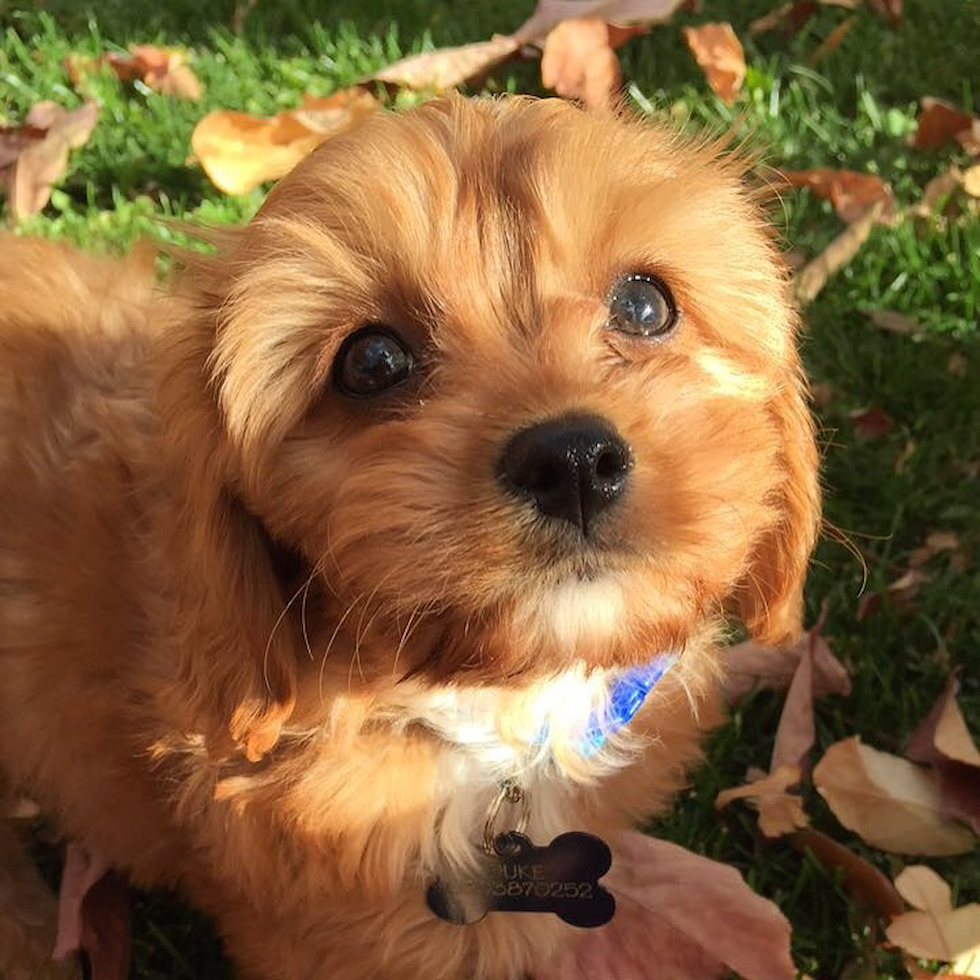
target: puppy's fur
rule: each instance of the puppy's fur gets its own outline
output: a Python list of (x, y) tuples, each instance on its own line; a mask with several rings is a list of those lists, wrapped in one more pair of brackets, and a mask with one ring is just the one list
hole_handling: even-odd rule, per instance
[[(800, 630), (801, 587), (817, 521), (816, 459), (783, 272), (738, 158), (633, 121), (593, 118), (558, 102), (445, 100), (400, 116), (385, 114), (324, 145), (281, 182), (250, 226), (221, 238), (216, 255), (195, 259), (170, 297), (155, 296), (149, 267), (95, 260), (54, 244), (6, 238), (0, 252), (0, 766), (8, 783), (35, 796), (63, 827), (143, 885), (175, 886), (213, 915), (243, 978), (512, 980), (573, 932), (551, 915), (496, 915), (465, 928), (437, 921), (424, 905), (425, 882), (471, 863), (501, 778), (518, 777), (530, 799), (530, 836), (542, 844), (564, 830), (613, 831), (661, 808), (696, 755), (697, 728), (712, 719), (722, 617), (734, 610), (759, 640), (779, 644)], [(570, 415), (601, 416), (621, 435), (633, 458), (627, 490), (587, 537), (502, 488), (498, 463), (508, 439), (532, 424)], [(339, 392), (332, 365), (346, 335), (368, 323), (386, 324), (412, 349), (417, 369), (404, 386), (358, 401)], [(627, 731), (587, 758), (575, 748), (584, 721), (601, 704), (610, 673), (668, 651), (679, 658)], [(680, 314), (675, 331), (660, 340), (632, 337), (609, 326), (610, 283), (628, 272), (652, 273), (669, 286)]]

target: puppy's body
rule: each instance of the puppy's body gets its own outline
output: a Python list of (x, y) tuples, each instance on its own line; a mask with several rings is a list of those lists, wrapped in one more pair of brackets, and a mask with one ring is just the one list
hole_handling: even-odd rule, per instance
[[(431, 876), (453, 881), (474, 861), (500, 780), (517, 779), (529, 795), (529, 835), (542, 844), (566, 829), (607, 835), (664, 805), (696, 753), (697, 727), (712, 719), (718, 625), (726, 603), (735, 603), (755, 634), (774, 642), (798, 629), (799, 590), (816, 520), (814, 452), (779, 269), (735, 164), (632, 123), (592, 120), (563, 105), (520, 102), (446, 103), (401, 117), (383, 117), (320, 150), (277, 188), (253, 225), (223, 241), (219, 256), (197, 261), (173, 297), (154, 297), (148, 268), (99, 262), (47, 244), (6, 240), (0, 259), (0, 763), (7, 781), (37, 797), (66, 830), (143, 884), (175, 885), (212, 914), (246, 977), (515, 979), (571, 931), (551, 916), (494, 915), (465, 928), (437, 921), (423, 900)], [(626, 448), (613, 503), (588, 523), (547, 514), (539, 491), (506, 484), (516, 435), (556, 421), (562, 434), (584, 417)], [(581, 751), (583, 729), (621, 670), (667, 653), (678, 659), (629, 728), (593, 754)], [(342, 386), (345, 339), (365, 329), (412, 352), (407, 381), (373, 397), (352, 397)], [(668, 335), (641, 338), (610, 324), (617, 289), (635, 273), (669, 288), (680, 315)]]

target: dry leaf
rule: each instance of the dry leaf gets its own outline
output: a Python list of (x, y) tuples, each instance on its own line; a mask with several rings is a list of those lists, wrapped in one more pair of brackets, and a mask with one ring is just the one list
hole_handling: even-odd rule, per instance
[(980, 948), (980, 904), (974, 903), (953, 909), (950, 887), (934, 870), (922, 865), (906, 867), (895, 879), (896, 887), (903, 897), (917, 910), (896, 916), (886, 930), (889, 941), (915, 956), (926, 959), (936, 959), (948, 962)]
[(915, 132), (910, 138), (910, 145), (916, 148), (937, 148), (948, 142), (955, 140), (965, 142), (969, 140), (976, 117), (942, 100), (927, 96), (920, 99), (920, 111)]
[(980, 835), (980, 753), (969, 731), (956, 699), (959, 691), (959, 678), (954, 674), (930, 712), (914, 733), (906, 750), (906, 756), (914, 761), (932, 763), (936, 769), (943, 815), (964, 820)]
[(913, 216), (923, 218), (932, 218), (941, 205), (945, 215), (952, 210), (954, 214), (956, 209), (949, 209), (956, 191), (962, 185), (963, 173), (958, 167), (953, 166), (927, 183), (920, 198), (910, 209)]
[(517, 53), (522, 43), (513, 36), (496, 35), (490, 40), (454, 47), (440, 48), (404, 58), (362, 79), (358, 84), (365, 85), (379, 82), (395, 88), (430, 91), (445, 91), (481, 78)]
[(810, 18), (818, 11), (820, 4), (815, 0), (798, 0), (795, 2), (787, 3), (750, 23), (749, 28), (750, 35), (755, 35), (780, 28), (790, 35), (798, 33)]
[(891, 882), (867, 860), (838, 842), (811, 828), (807, 827), (796, 832), (785, 839), (801, 852), (810, 851), (826, 869), (841, 872), (844, 887), (852, 898), (883, 916), (893, 916), (903, 911), (903, 902)]
[(69, 112), (51, 102), (42, 102), (33, 107), (21, 127), (0, 127), (0, 184), (6, 191), (11, 217), (16, 220), (28, 217), (41, 211), (49, 200), (53, 184), (62, 176), (66, 168), (70, 150), (79, 148), (87, 142), (98, 117), (98, 106), (91, 101)]
[(813, 52), (807, 60), (807, 65), (812, 68), (817, 66), (829, 55), (836, 51), (857, 21), (857, 15), (852, 15), (836, 26), (827, 37)]
[(935, 779), (927, 770), (908, 761), (866, 746), (856, 736), (836, 743), (830, 747), (813, 772), (814, 783), (840, 822), (873, 846), (895, 853), (941, 856), (965, 853), (975, 846), (976, 840), (967, 828), (944, 820), (941, 815), (941, 802)]
[(614, 49), (635, 33), (643, 32), (644, 28), (617, 28), (600, 18), (571, 18), (556, 26), (548, 35), (543, 47), (541, 67), (541, 79), (544, 87), (554, 89), (561, 97), (580, 100), (588, 107), (611, 110), (618, 101), (622, 80), (619, 62)]
[(81, 980), (81, 968), (76, 956), (63, 963), (56, 963), (50, 958), (55, 939), (58, 910), (57, 900), (40, 876), (19, 836), (5, 822), (0, 827), (0, 976), (6, 980)]
[(906, 315), (891, 310), (877, 310), (870, 313), (869, 317), (873, 325), (885, 331), (902, 335), (912, 335), (921, 333), (921, 325), (914, 319)]
[(271, 118), (254, 117), (244, 113), (229, 111), (214, 111), (199, 120), (192, 136), (192, 146), (197, 158), (214, 184), (227, 194), (244, 194), (263, 182), (281, 177), (323, 141), (353, 128), (378, 108), (378, 102), (370, 94), (359, 89), (349, 89), (324, 98), (307, 98), (302, 108), (282, 112)]
[(845, 221), (852, 222), (865, 215), (871, 206), (880, 206), (879, 219), (886, 222), (894, 217), (894, 196), (889, 184), (876, 175), (821, 167), (798, 171), (781, 171), (781, 175), (790, 186), (807, 188), (819, 197), (830, 200), (837, 214)]
[(968, 168), (962, 175), (962, 185), (966, 193), (975, 198), (980, 197), (980, 165), (975, 165)]
[(868, 0), (869, 4), (879, 15), (891, 21), (893, 27), (898, 27), (901, 23), (903, 8), (903, 0)]
[(876, 440), (891, 432), (894, 427), (894, 421), (884, 410), (876, 406), (871, 406), (851, 410), (848, 415), (858, 438), (864, 441)]
[(871, 207), (860, 217), (850, 223), (846, 230), (834, 239), (823, 252), (809, 263), (793, 279), (795, 297), (802, 306), (806, 306), (817, 297), (831, 277), (853, 259), (869, 236), (882, 211), (883, 205), (879, 202)]
[(730, 103), (734, 101), (744, 81), (746, 69), (742, 46), (730, 24), (724, 23), (707, 23), (694, 27), (683, 27), (683, 36), (698, 64), (704, 73), (711, 89), (724, 101)]
[(911, 568), (917, 568), (926, 564), (934, 557), (942, 553), (951, 552), (953, 557), (951, 563), (958, 564), (966, 559), (962, 548), (959, 537), (955, 532), (947, 531), (933, 531), (927, 535), (923, 544), (912, 552), (907, 562)]
[(801, 772), (807, 769), (806, 760), (815, 740), (815, 725), (813, 713), (813, 653), (810, 647), (805, 651), (793, 676), (779, 720), (770, 763), (770, 770), (774, 772), (782, 768), (794, 768)]
[(692, 853), (679, 846), (632, 832), (612, 841), (614, 856), (613, 868), (604, 881), (617, 898), (617, 912), (611, 924), (577, 934), (554, 959), (531, 968), (535, 980), (637, 980), (650, 975), (654, 963), (657, 980), (710, 980), (731, 970), (747, 980), (791, 980), (796, 975), (789, 953), (789, 925), (775, 906), (752, 891), (735, 869)]
[(620, 25), (633, 24), (646, 25), (668, 21), (677, 9), (684, 5), (685, 0), (538, 0), (534, 13), (511, 35), (520, 45), (529, 44), (542, 45), (550, 32), (561, 22), (572, 18), (597, 17), (609, 23)]
[(150, 88), (160, 93), (195, 101), (200, 99), (202, 92), (201, 84), (187, 63), (187, 52), (178, 48), (164, 48), (153, 45), (129, 45), (129, 56), (110, 53), (102, 58), (122, 81), (140, 80)]
[(771, 839), (783, 836), (807, 825), (809, 821), (803, 809), (802, 800), (798, 793), (787, 792), (791, 788), (800, 784), (800, 772), (797, 766), (786, 765), (776, 768), (769, 774), (757, 775), (758, 771), (748, 773), (746, 784), (722, 791), (715, 798), (715, 808), (721, 810), (737, 799), (749, 799), (756, 807), (759, 814), (759, 827), (764, 836)]
[(804, 654), (809, 649), (812, 653), (813, 675), (813, 691), (815, 698), (832, 694), (849, 695), (851, 688), (848, 671), (833, 654), (826, 639), (819, 633), (819, 622), (792, 647), (780, 649), (765, 647), (749, 641), (731, 646), (725, 652), (726, 674), (724, 692), (729, 703), (735, 704), (755, 688), (783, 689), (788, 686)]

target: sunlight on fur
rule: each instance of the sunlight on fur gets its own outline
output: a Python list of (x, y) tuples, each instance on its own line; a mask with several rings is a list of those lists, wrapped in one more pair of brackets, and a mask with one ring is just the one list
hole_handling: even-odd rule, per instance
[[(715, 724), (726, 617), (735, 614), (761, 643), (792, 641), (801, 629), (802, 587), (818, 521), (817, 458), (785, 272), (744, 160), (724, 146), (626, 118), (592, 116), (559, 101), (448, 99), (367, 120), (358, 130), (326, 142), (277, 185), (249, 226), (216, 234), (212, 253), (192, 256), (164, 292), (154, 289), (151, 256), (99, 260), (58, 244), (6, 236), (0, 252), (0, 777), (39, 802), (56, 826), (144, 886), (172, 886), (213, 917), (243, 980), (519, 980), (574, 933), (554, 916), (493, 913), (471, 926), (442, 922), (425, 905), (426, 882), (475, 868), (500, 781), (517, 779), (526, 794), (528, 833), (539, 844), (572, 829), (607, 837), (664, 809), (698, 756), (699, 733)], [(664, 656), (673, 660), (633, 718), (585, 752), (582, 733), (610, 718), (617, 684)]]

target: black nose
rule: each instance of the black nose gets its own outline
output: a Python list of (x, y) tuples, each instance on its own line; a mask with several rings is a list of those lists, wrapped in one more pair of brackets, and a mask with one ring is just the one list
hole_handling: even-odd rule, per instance
[(625, 490), (632, 461), (629, 449), (610, 424), (597, 416), (575, 415), (557, 418), (520, 431), (507, 442), (499, 462), (499, 476), (506, 490), (533, 501), (540, 514), (570, 522), (587, 535), (596, 517), (618, 499)]

